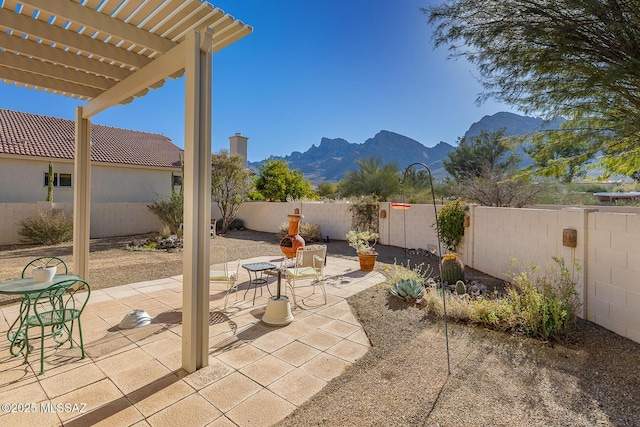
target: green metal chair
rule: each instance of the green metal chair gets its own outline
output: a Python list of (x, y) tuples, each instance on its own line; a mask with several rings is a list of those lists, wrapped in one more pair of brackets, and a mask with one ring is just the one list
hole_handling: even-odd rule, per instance
[(42, 267), (50, 267), (57, 266), (57, 274), (68, 274), (68, 269), (66, 263), (60, 258), (53, 256), (43, 256), (35, 259), (29, 262), (23, 269), (21, 277), (24, 278), (28, 275), (29, 268)]
[[(79, 344), (82, 360), (85, 356), (80, 318), (90, 296), (90, 286), (85, 280), (75, 279), (57, 283), (38, 293), (32, 303), (33, 314), (28, 317), (25, 322), (26, 329), (25, 336), (26, 343), (25, 360), (26, 364), (30, 352), (29, 341), (29, 333), (32, 328), (40, 328), (40, 374), (44, 374), (45, 337), (51, 337), (57, 348), (68, 342), (72, 348), (74, 343)], [(77, 322), (79, 342), (74, 339), (74, 326)]]

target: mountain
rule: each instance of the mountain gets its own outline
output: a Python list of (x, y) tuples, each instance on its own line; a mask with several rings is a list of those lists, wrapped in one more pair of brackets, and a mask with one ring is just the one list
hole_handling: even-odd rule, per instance
[[(396, 162), (400, 170), (404, 170), (408, 165), (414, 162), (422, 162), (428, 165), (435, 177), (443, 178), (446, 174), (442, 164), (442, 158), (456, 148), (442, 141), (435, 146), (430, 148), (408, 137), (390, 131), (382, 130), (372, 138), (368, 139), (362, 144), (351, 143), (341, 138), (332, 139), (323, 137), (319, 145), (312, 145), (310, 149), (303, 153), (296, 151), (283, 158), (289, 165), (289, 169), (296, 169), (303, 173), (306, 179), (313, 181), (338, 181), (343, 178), (347, 171), (357, 169), (356, 160), (372, 156), (381, 157), (384, 163)], [(255, 170), (263, 162), (251, 162), (248, 167)]]
[(505, 135), (509, 136), (518, 135), (525, 135), (534, 131), (553, 129), (557, 129), (564, 119), (558, 119), (554, 121), (548, 122), (540, 118), (530, 117), (507, 112), (500, 112), (490, 116), (485, 116), (479, 121), (472, 124), (463, 137), (469, 137), (479, 135), (482, 129), (491, 133), (499, 130), (505, 127)]
[[(432, 147), (427, 147), (414, 139), (383, 129), (373, 137), (361, 144), (351, 143), (341, 138), (322, 138), (318, 147), (314, 144), (305, 152), (296, 151), (285, 157), (275, 157), (285, 160), (291, 169), (296, 169), (303, 173), (306, 179), (316, 182), (325, 181), (338, 181), (344, 177), (347, 171), (357, 169), (356, 160), (373, 156), (381, 157), (384, 163), (396, 162), (401, 172), (411, 163), (421, 162), (429, 166), (434, 179), (442, 179), (448, 176), (442, 162), (455, 147), (443, 141)], [(506, 135), (524, 135), (536, 130), (557, 128), (562, 120), (547, 123), (543, 119), (518, 115), (507, 112), (500, 112), (493, 115), (484, 117), (469, 127), (464, 136), (468, 137), (478, 135), (482, 129), (493, 133), (504, 127)], [(249, 162), (249, 168), (256, 171), (263, 162)], [(518, 149), (523, 158), (523, 164), (531, 163), (525, 153)]]

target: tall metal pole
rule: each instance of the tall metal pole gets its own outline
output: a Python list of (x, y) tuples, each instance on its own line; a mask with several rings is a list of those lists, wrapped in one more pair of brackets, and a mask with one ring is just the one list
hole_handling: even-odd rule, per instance
[(442, 257), (441, 242), (439, 228), (437, 225), (437, 220), (438, 216), (435, 198), (435, 193), (430, 168), (425, 164), (420, 162), (416, 162), (408, 165), (403, 174), (401, 184), (403, 184), (405, 180), (407, 172), (414, 166), (419, 165), (425, 168), (428, 172), (429, 180), (432, 196), (432, 203), (433, 205), (436, 223), (436, 231), (438, 243), (438, 254), (439, 260), (438, 264), (440, 277), (441, 278), (442, 294), (444, 314), (445, 334), (447, 358), (447, 366), (448, 374), (451, 375), (450, 364), (450, 357), (448, 337), (448, 329), (446, 305), (445, 284), (442, 280), (442, 263), (441, 259)]

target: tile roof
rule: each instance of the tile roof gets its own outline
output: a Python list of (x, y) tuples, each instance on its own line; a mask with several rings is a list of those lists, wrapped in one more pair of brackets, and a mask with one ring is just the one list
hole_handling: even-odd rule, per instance
[[(0, 109), (0, 153), (53, 158), (73, 159), (75, 148), (75, 121), (3, 109)], [(162, 135), (92, 124), (91, 129), (91, 160), (95, 162), (135, 165), (170, 167), (180, 167), (179, 157), (182, 150), (173, 144), (170, 139)]]

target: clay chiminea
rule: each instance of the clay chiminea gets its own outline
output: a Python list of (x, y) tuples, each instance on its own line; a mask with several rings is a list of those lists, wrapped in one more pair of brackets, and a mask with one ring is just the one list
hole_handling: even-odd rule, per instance
[(289, 226), (288, 233), (280, 242), (280, 247), (285, 257), (290, 258), (295, 258), (297, 249), (305, 246), (305, 242), (303, 238), (298, 234), (299, 230), (299, 220), (304, 217), (300, 214), (288, 214), (289, 222)]

